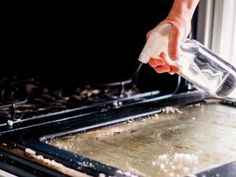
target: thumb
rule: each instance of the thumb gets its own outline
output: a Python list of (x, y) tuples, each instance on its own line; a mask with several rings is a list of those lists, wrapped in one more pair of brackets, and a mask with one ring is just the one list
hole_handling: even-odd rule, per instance
[(169, 57), (173, 60), (175, 60), (179, 58), (180, 52), (180, 47), (182, 40), (183, 36), (181, 30), (176, 27), (172, 26), (174, 27), (172, 28), (171, 33), (169, 37), (168, 51)]

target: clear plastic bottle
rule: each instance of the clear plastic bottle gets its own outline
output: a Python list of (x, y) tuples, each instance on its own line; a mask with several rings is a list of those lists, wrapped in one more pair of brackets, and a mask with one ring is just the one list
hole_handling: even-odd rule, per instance
[[(181, 44), (181, 49), (180, 58), (175, 61), (170, 60), (168, 61), (170, 64), (178, 66), (180, 69), (179, 75), (180, 75), (184, 78), (209, 94), (215, 97), (227, 97), (234, 91), (236, 83), (236, 69), (231, 65), (225, 61), (208, 49), (203, 45), (195, 40), (188, 39)], [(167, 52), (168, 41), (171, 28), (170, 24), (162, 24), (164, 25), (159, 25), (153, 30), (142, 51), (139, 57), (139, 61), (143, 63), (147, 63), (150, 57), (156, 58), (155, 57), (159, 56), (162, 51)]]

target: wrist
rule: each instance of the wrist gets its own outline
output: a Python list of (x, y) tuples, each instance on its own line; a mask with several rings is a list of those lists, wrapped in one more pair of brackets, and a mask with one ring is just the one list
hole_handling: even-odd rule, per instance
[(173, 6), (172, 7), (170, 11), (170, 15), (172, 14), (176, 14), (182, 17), (183, 18), (187, 18), (191, 21), (193, 14), (199, 2), (199, 0), (174, 0)]
[(166, 20), (171, 22), (173, 25), (177, 25), (177, 27), (181, 27), (184, 31), (184, 35), (186, 38), (189, 33), (191, 28), (191, 20), (194, 12), (196, 8), (199, 1), (200, 0), (174, 0), (173, 6), (172, 7), (166, 19)]
[(178, 14), (172, 13), (168, 15), (164, 21), (166, 24), (166, 22), (171, 24), (174, 27), (179, 30), (184, 38), (186, 38), (188, 35), (191, 29), (191, 20), (188, 19)]

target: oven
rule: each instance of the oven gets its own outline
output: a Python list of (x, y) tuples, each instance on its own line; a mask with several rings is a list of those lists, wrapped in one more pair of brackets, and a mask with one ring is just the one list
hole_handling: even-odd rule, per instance
[[(235, 176), (236, 172), (235, 126), (236, 120), (235, 99), (216, 99), (208, 95), (176, 75), (163, 74), (158, 76), (149, 66), (138, 66), (137, 57), (145, 42), (145, 33), (166, 16), (172, 5), (172, 1), (158, 1), (102, 2), (87, 2), (75, 4), (63, 3), (51, 0), (46, 4), (13, 4), (7, 3), (1, 13), (6, 16), (4, 23), (6, 36), (2, 39), (5, 44), (1, 61), (3, 66), (0, 72), (0, 132), (1, 136), (0, 155), (0, 174), (4, 176), (93, 176), (185, 176), (221, 176), (228, 177)], [(193, 20), (192, 38), (196, 38), (197, 16)]]

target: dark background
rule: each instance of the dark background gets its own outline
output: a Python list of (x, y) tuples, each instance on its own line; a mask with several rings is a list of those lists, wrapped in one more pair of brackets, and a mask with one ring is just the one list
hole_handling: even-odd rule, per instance
[[(138, 57), (146, 41), (146, 33), (166, 17), (173, 3), (171, 0), (134, 0), (90, 1), (92, 0), (74, 2), (53, 0), (43, 2), (39, 1), (34, 2), (12, 2), (4, 0), (0, 3), (1, 29), (1, 62), (0, 76), (19, 75), (30, 77), (38, 76), (51, 77), (58, 80), (69, 79), (73, 79), (79, 82), (114, 82), (128, 79), (132, 74), (138, 65)], [(173, 85), (175, 85), (177, 76), (171, 76), (168, 74), (157, 75), (148, 65), (141, 68), (140, 82), (145, 82), (158, 87), (171, 90)]]

